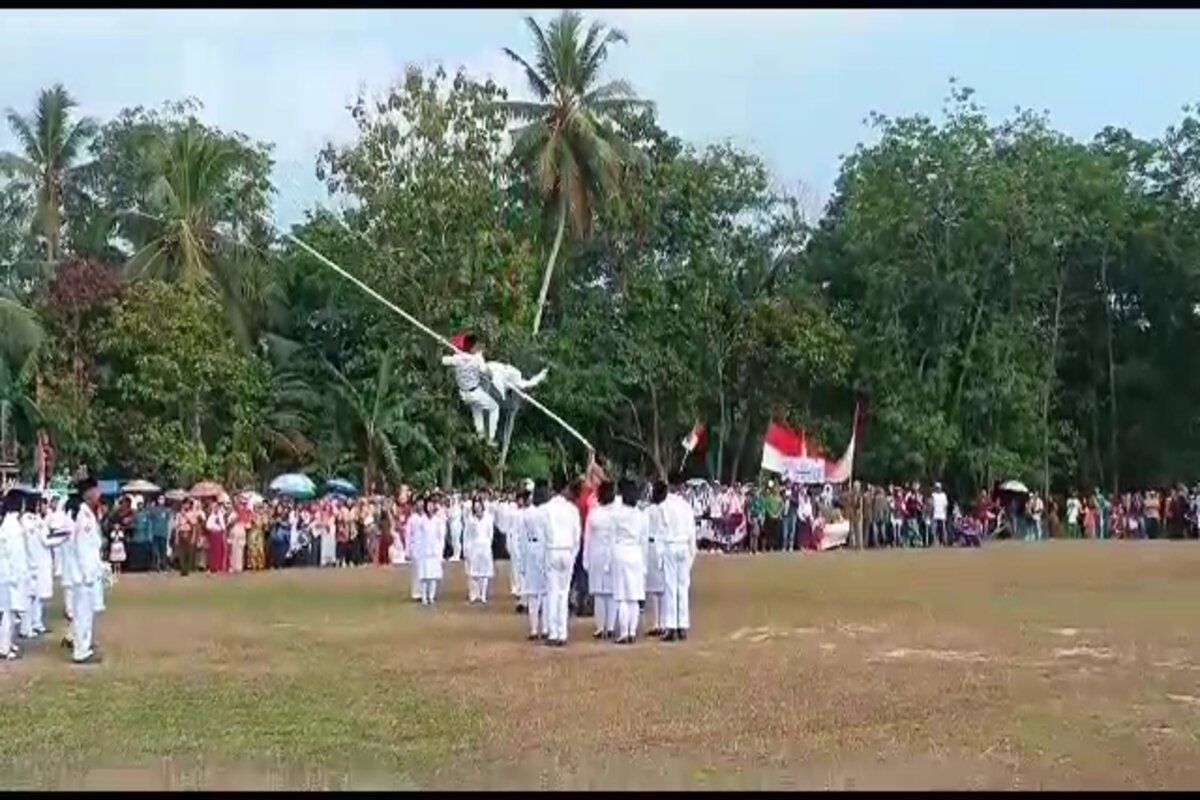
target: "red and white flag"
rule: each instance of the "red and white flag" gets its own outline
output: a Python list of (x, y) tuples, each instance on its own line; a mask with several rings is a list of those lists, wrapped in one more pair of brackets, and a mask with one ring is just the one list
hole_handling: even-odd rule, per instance
[(810, 441), (804, 429), (793, 429), (775, 422), (770, 423), (764, 442), (762, 462), (762, 469), (778, 473), (794, 481), (802, 483), (843, 483), (852, 479), (858, 420), (857, 407), (850, 441), (842, 457), (834, 461), (828, 458), (817, 443)]
[(700, 422), (697, 422), (686, 437), (682, 441), (683, 448), (690, 454), (704, 443), (706, 439), (706, 425)]
[(763, 448), (762, 469), (785, 475), (798, 482), (811, 483), (823, 482), (825, 473), (825, 459), (817, 446), (811, 446), (803, 429), (793, 429), (773, 421), (767, 429)]

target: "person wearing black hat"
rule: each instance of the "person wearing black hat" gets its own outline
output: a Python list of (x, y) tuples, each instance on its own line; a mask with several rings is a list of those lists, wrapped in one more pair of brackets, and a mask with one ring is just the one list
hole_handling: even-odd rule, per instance
[(65, 546), (69, 550), (64, 568), (64, 580), (69, 580), (72, 587), (72, 616), (73, 662), (77, 664), (97, 663), (100, 659), (93, 646), (93, 629), (95, 612), (103, 609), (103, 585), (102, 536), (97, 514), (100, 509), (100, 492), (95, 479), (89, 478), (80, 482), (78, 489), (82, 502), (75, 519), (74, 533)]

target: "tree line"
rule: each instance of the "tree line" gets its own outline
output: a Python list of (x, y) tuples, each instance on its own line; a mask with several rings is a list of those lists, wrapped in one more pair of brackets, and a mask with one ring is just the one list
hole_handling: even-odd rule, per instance
[[(856, 473), (871, 481), (941, 480), (963, 492), (1008, 477), (1047, 487), (1132, 487), (1192, 480), (1200, 473), (1199, 381), (1191, 367), (1200, 341), (1200, 116), (1189, 106), (1161, 136), (1146, 140), (1113, 126), (1082, 142), (1053, 129), (1046, 115), (1021, 109), (997, 123), (955, 82), (939, 118), (869, 116), (872, 139), (844, 157), (834, 193), (819, 216), (779, 183), (757, 154), (728, 144), (696, 147), (662, 127), (652, 104), (603, 71), (608, 50), (626, 42), (621, 33), (566, 11), (542, 25), (530, 19), (527, 49), (505, 50), (527, 77), (528, 93), (514, 98), (491, 80), (413, 66), (383, 94), (362, 96), (348, 109), (358, 129), (353, 142), (320, 151), (314, 166), (340, 211), (318, 203), (290, 231), (441, 332), (479, 331), (490, 353), (527, 371), (551, 367), (537, 396), (577, 426), (618, 468), (664, 476), (681, 462), (680, 441), (697, 420), (708, 425), (708, 448), (686, 463), (690, 473), (726, 480), (756, 477), (765, 427), (775, 418), (809, 429), (834, 453), (846, 445), (856, 402), (864, 407)], [(49, 435), (58, 462), (181, 485), (205, 476), (245, 485), (287, 468), (355, 477), (371, 488), (395, 482), (462, 484), (577, 470), (585, 454), (553, 424), (524, 407), (508, 417), (499, 453), (478, 444), (436, 346), (313, 260), (272, 225), (271, 145), (204, 124), (197, 101), (130, 108), (103, 122), (82, 117), (68, 91), (59, 85), (41, 92), (32, 109), (5, 114), (18, 146), (0, 157), (0, 439), (5, 453), (28, 466), (39, 431)]]

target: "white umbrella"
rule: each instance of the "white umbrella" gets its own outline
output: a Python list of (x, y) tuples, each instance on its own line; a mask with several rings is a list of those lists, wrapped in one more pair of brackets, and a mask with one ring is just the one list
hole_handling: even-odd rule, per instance
[(1008, 480), (1000, 486), (1000, 490), (1003, 491), (1021, 494), (1029, 494), (1030, 490), (1022, 482), (1015, 480)]
[(138, 479), (126, 483), (122, 488), (122, 493), (139, 494), (155, 494), (161, 492), (161, 488), (149, 481)]

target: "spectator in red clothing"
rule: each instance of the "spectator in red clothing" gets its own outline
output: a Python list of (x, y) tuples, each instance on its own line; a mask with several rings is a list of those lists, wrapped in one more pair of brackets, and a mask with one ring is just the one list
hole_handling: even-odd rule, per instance
[[(587, 515), (597, 502), (597, 492), (600, 485), (606, 478), (605, 472), (596, 459), (594, 454), (590, 455), (588, 465), (582, 478), (578, 479), (572, 489), (580, 515), (581, 530), (586, 531)], [(592, 598), (588, 591), (587, 574), (582, 562), (583, 547), (581, 543), (573, 571), (569, 604), (571, 610), (582, 617), (589, 617), (593, 613)]]

